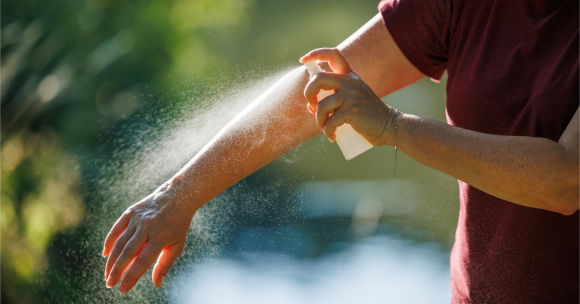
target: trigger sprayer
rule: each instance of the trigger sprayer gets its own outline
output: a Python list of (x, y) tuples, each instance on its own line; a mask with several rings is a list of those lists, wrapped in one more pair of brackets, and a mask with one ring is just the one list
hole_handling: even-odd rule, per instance
[[(373, 145), (367, 141), (364, 137), (354, 130), (350, 124), (346, 123), (336, 129), (336, 141), (347, 161), (359, 155), (373, 147)], [(323, 71), (317, 62), (312, 61), (304, 63), (306, 66), (311, 78), (318, 73)], [(335, 93), (333, 91), (321, 90), (317, 97), (318, 101), (319, 101)]]

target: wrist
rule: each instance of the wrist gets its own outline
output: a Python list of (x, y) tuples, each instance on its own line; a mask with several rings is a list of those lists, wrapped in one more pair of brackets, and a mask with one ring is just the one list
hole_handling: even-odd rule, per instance
[(395, 142), (396, 140), (398, 145), (398, 135), (401, 126), (404, 122), (403, 121), (404, 114), (396, 109), (389, 106), (389, 108), (385, 122), (383, 134), (381, 136), (381, 141), (384, 145), (395, 146)]
[(170, 179), (162, 186), (175, 198), (175, 202), (181, 206), (186, 214), (193, 218), (194, 213), (199, 209), (198, 202), (199, 201), (195, 196), (195, 191), (191, 191), (191, 186), (186, 180), (183, 176), (178, 174)]

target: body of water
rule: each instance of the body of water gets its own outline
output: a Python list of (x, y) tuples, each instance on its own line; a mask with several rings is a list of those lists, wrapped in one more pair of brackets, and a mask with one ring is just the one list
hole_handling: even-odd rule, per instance
[(314, 258), (298, 258), (290, 254), (278, 251), (253, 251), (240, 247), (229, 253), (226, 258), (204, 260), (177, 278), (171, 302), (180, 304), (197, 303), (395, 303), (449, 303), (451, 299), (449, 261), (449, 252), (442, 250), (440, 246), (432, 243), (418, 243), (387, 234), (377, 234), (352, 244), (336, 244), (339, 249), (326, 255)]

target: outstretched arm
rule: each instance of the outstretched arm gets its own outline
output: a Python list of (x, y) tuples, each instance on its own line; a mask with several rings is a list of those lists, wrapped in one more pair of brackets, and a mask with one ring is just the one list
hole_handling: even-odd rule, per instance
[[(150, 266), (157, 260), (153, 272), (153, 281), (156, 286), (160, 286), (163, 278), (184, 247), (189, 226), (196, 210), (235, 183), (288, 151), (295, 146), (321, 132), (314, 117), (308, 112), (303, 90), (308, 80), (308, 74), (302, 66), (288, 74), (238, 115), (224, 128), (181, 170), (171, 179), (146, 198), (127, 209), (114, 225), (106, 239), (103, 254), (108, 257), (105, 275), (109, 287), (116, 285), (130, 266), (120, 288), (121, 293), (129, 291)], [(338, 47), (359, 73), (378, 94), (386, 95), (414, 82), (424, 76), (403, 56), (382, 22), (381, 15), (376, 16)]]

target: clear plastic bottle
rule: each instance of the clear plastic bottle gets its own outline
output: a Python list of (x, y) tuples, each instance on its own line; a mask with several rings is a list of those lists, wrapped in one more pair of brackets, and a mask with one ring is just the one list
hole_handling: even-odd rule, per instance
[[(336, 129), (336, 141), (346, 159), (349, 160), (359, 155), (373, 147), (373, 145), (367, 141), (364, 137), (354, 130), (350, 124), (346, 123)], [(316, 62), (311, 61), (305, 63), (311, 78), (318, 73), (323, 71)], [(319, 101), (335, 93), (333, 91), (321, 90), (317, 98)]]

